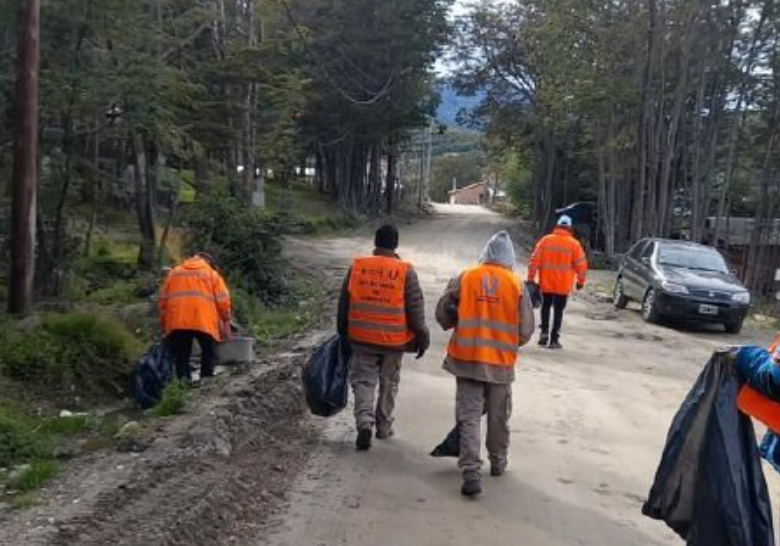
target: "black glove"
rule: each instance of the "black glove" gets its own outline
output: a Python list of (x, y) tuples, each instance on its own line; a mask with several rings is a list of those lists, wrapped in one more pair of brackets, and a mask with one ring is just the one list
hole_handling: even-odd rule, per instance
[(421, 359), (427, 351), (430, 345), (430, 333), (426, 330), (416, 334), (417, 342), (417, 354), (416, 359)]
[(583, 289), (585, 285), (582, 283), (578, 283), (577, 282), (576, 287), (578, 291)]

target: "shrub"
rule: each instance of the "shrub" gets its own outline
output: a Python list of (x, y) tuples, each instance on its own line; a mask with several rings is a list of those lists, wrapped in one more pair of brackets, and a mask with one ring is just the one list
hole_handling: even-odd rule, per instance
[(84, 397), (99, 398), (109, 395), (113, 397), (125, 392), (138, 350), (135, 339), (129, 331), (114, 320), (97, 315), (78, 313), (47, 315), (37, 326), (25, 328), (17, 327), (7, 328), (0, 338), (0, 371), (6, 376), (36, 386), (45, 388), (47, 392), (78, 398)]
[(9, 409), (0, 407), (0, 467), (10, 467), (33, 458), (37, 458), (43, 456), (49, 451), (50, 447), (44, 439), (38, 436), (33, 432), (36, 428), (36, 423), (27, 417)]
[(162, 400), (153, 408), (152, 413), (158, 417), (165, 417), (179, 414), (183, 412), (189, 401), (189, 392), (184, 384), (180, 381), (173, 381), (167, 385), (163, 392)]
[(267, 215), (237, 199), (223, 193), (202, 194), (188, 210), (183, 221), (187, 231), (185, 249), (191, 253), (200, 250), (212, 253), (234, 284), (239, 284), (267, 304), (277, 303), (288, 290), (284, 278), (284, 263), (281, 257), (280, 224), (274, 217)]
[(30, 465), (23, 473), (8, 484), (12, 489), (24, 493), (39, 489), (55, 475), (57, 470), (56, 463), (50, 460), (34, 460)]

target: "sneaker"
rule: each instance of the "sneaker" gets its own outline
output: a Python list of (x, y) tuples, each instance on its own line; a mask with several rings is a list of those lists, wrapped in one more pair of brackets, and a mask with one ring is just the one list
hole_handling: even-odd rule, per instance
[(371, 448), (372, 440), (372, 431), (366, 428), (358, 431), (356, 442), (356, 449), (359, 451), (367, 451)]
[(466, 497), (472, 498), (482, 494), (482, 489), (481, 480), (478, 478), (468, 478), (470, 479), (465, 479), (461, 489), (461, 494)]
[(549, 334), (544, 332), (540, 334), (538, 342), (538, 345), (543, 346), (547, 346), (549, 342)]
[(555, 340), (550, 343), (549, 348), (550, 349), (558, 350), (563, 349), (563, 347), (560, 343), (559, 341)]
[(377, 430), (375, 435), (377, 439), (382, 440), (387, 440), (393, 437), (394, 435), (394, 430), (392, 429), (389, 429), (385, 430)]

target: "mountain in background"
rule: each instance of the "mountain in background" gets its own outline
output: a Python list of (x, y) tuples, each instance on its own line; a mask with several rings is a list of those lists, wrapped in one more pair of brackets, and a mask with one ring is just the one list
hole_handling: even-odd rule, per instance
[(472, 97), (460, 95), (449, 83), (441, 82), (438, 87), (441, 97), (441, 102), (437, 111), (437, 120), (441, 123), (454, 128), (471, 129), (457, 121), (458, 114), (463, 110), (472, 110), (478, 106), (484, 97), (484, 94), (478, 94)]

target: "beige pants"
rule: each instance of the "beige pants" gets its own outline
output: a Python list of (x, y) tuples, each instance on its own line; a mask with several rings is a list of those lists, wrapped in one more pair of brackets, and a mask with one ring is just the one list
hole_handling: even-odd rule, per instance
[[(400, 380), (400, 373), (403, 354), (387, 355), (371, 353), (355, 352), (353, 356), (350, 379), (354, 395), (354, 411), (358, 430), (366, 428), (371, 430), (375, 425), (378, 432), (387, 433), (391, 431), (394, 420), (393, 413)], [(376, 397), (377, 383), (379, 387), (378, 397)]]
[(502, 468), (506, 467), (510, 437), (509, 421), (512, 408), (512, 395), (511, 384), (496, 384), (457, 378), (456, 417), (460, 431), (460, 454), (459, 465), (463, 472), (465, 478), (481, 477), (481, 423), (483, 412), (487, 412), (487, 439), (486, 444), (491, 464)]

